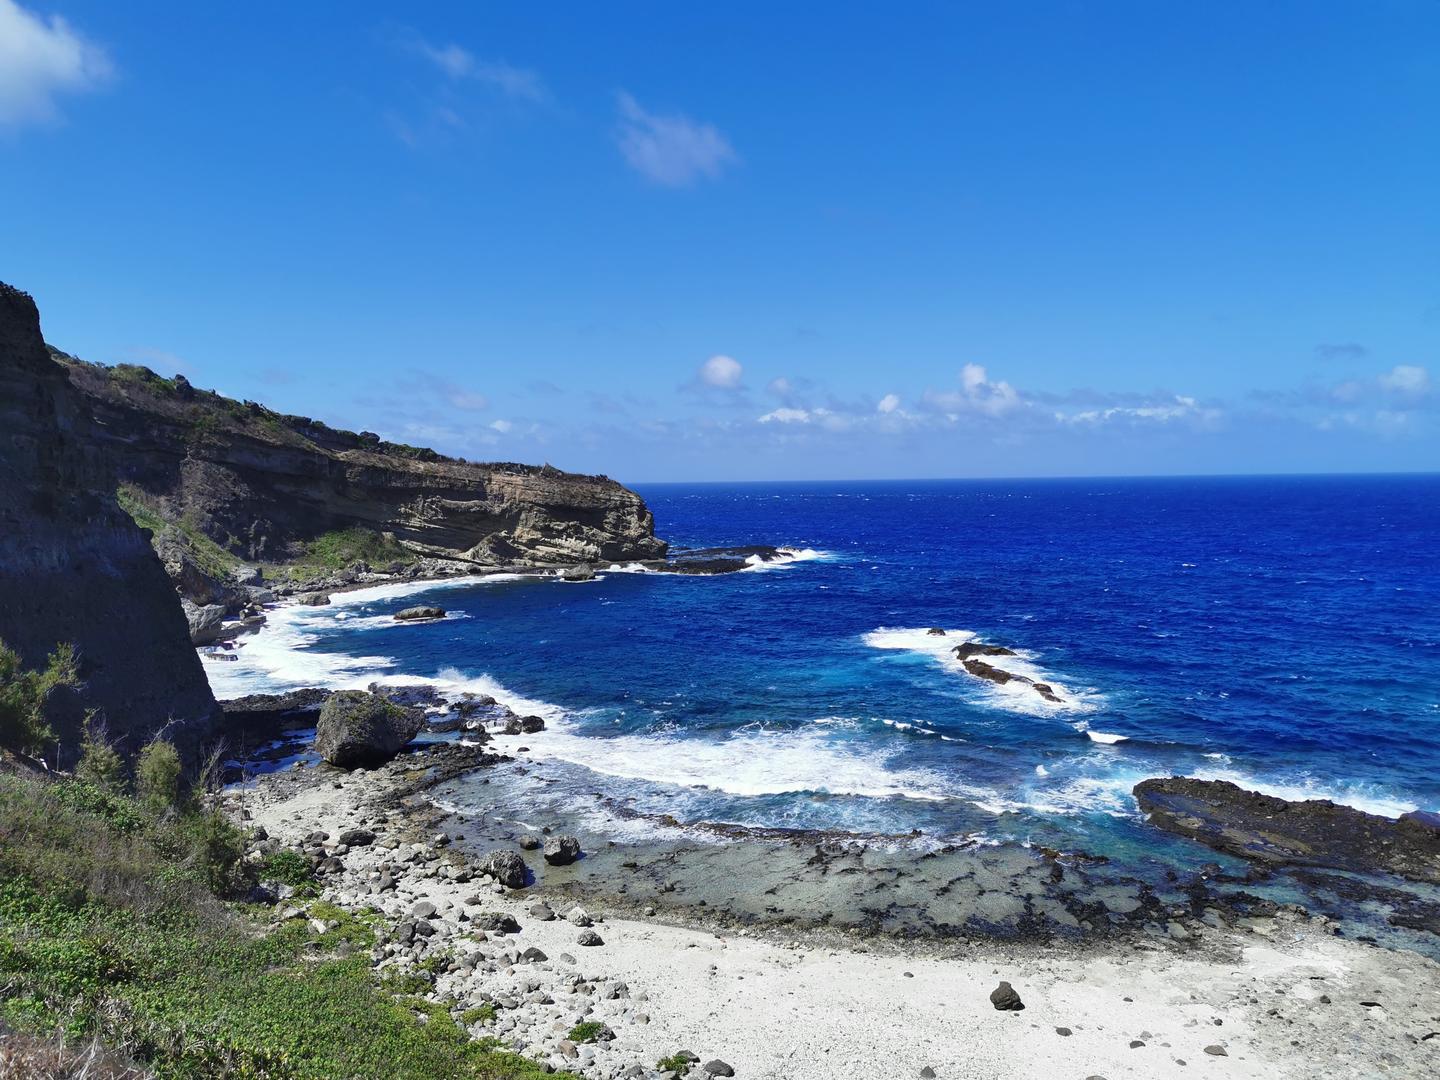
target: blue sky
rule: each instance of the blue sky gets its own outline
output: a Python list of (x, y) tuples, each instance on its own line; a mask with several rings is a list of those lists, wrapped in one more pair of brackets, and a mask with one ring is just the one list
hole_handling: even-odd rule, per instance
[(1182, 3), (575, 5), (424, 4), (400, 18), (394, 5), (0, 0), (0, 277), (36, 294), (50, 341), (89, 360), (138, 362), (273, 407), (478, 459), (538, 461), (633, 481), (1440, 469), (1440, 4)]

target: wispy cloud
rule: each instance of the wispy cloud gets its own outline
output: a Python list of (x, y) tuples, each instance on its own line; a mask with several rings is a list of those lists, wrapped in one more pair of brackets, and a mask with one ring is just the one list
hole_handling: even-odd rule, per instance
[(91, 91), (103, 85), (113, 76), (114, 67), (106, 51), (71, 28), (59, 15), (41, 16), (19, 5), (15, 0), (0, 0), (0, 129), (17, 129), (28, 124), (56, 122), (60, 117), (57, 98), (65, 94)]
[(449, 79), (457, 82), (471, 80), (491, 87), (504, 96), (512, 99), (537, 103), (548, 100), (549, 94), (542, 77), (534, 70), (518, 67), (501, 60), (478, 59), (472, 52), (455, 43), (436, 45), (414, 32), (407, 32), (402, 39), (402, 44), (408, 51), (427, 60)]
[(717, 179), (726, 167), (738, 161), (738, 157), (726, 137), (711, 124), (695, 121), (681, 114), (661, 115), (647, 111), (628, 93), (620, 92), (617, 98), (620, 117), (617, 143), (627, 163), (644, 177), (657, 184), (670, 187), (690, 186), (701, 179)]
[(1426, 395), (1430, 387), (1430, 378), (1426, 368), (1415, 365), (1397, 365), (1389, 372), (1378, 377), (1379, 386), (1386, 392), (1409, 398), (1417, 398)]
[(1359, 343), (1327, 343), (1315, 346), (1315, 354), (1318, 359), (1326, 361), (1355, 361), (1365, 359), (1369, 354), (1369, 349)]

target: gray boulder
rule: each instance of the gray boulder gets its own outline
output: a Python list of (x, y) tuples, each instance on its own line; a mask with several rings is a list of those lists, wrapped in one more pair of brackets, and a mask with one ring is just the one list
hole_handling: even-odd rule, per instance
[(329, 763), (344, 768), (378, 764), (389, 760), (421, 730), (424, 715), (420, 710), (403, 707), (364, 691), (341, 691), (331, 695), (322, 707), (316, 730), (314, 749)]
[(431, 606), (416, 606), (399, 611), (393, 616), (394, 620), (403, 622), (442, 619), (447, 615), (443, 608)]
[(226, 614), (226, 606), (218, 604), (197, 605), (182, 597), (181, 602), (187, 620), (191, 644), (200, 645), (215, 643), (220, 638), (222, 631), (222, 624)]
[(543, 850), (543, 857), (548, 864), (556, 866), (568, 865), (575, 862), (581, 855), (581, 847), (579, 841), (575, 837), (566, 835), (552, 835), (545, 840)]
[(323, 606), (331, 603), (331, 598), (329, 594), (321, 591), (315, 591), (302, 594), (297, 597), (297, 602), (302, 605), (309, 606)]
[(525, 884), (527, 867), (523, 859), (516, 852), (497, 850), (488, 854), (479, 866), (480, 871), (492, 877), (501, 884), (509, 888), (522, 888)]

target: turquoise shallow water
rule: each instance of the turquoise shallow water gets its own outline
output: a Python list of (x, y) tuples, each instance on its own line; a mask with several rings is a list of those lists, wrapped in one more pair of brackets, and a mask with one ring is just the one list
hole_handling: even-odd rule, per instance
[[(614, 570), (587, 584), (528, 579), (362, 594), (337, 608), (290, 610), (233, 664), (210, 665), (221, 694), (298, 684), (361, 685), (377, 676), (441, 677), (515, 699), (546, 716), (550, 730), (525, 741), (563, 777), (641, 813), (747, 824), (1023, 840), (1100, 852), (1125, 861), (1175, 857), (1175, 845), (1139, 821), (1128, 789), (1142, 777), (1179, 773), (1227, 779), (1289, 797), (1326, 797), (1385, 814), (1440, 802), (1440, 477), (955, 482), (642, 487), (662, 535), (677, 545), (788, 544), (802, 555), (783, 566), (706, 579)], [(1053, 685), (1061, 702), (1049, 703), (1023, 683), (998, 688), (963, 671), (947, 651), (971, 635), (1018, 651), (993, 663)], [(387, 616), (399, 607), (432, 598), (452, 612), (443, 623), (398, 627)]]

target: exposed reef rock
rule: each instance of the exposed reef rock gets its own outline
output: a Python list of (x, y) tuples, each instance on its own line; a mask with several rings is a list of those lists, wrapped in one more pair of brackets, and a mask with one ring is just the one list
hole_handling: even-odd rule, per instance
[(77, 691), (52, 694), (53, 722), (60, 739), (60, 765), (73, 766), (79, 726), (87, 709), (98, 709), (123, 750), (131, 753), (162, 726), (184, 752), (196, 752), (209, 738), (219, 713), (189, 635), (179, 598), (146, 536), (116, 502), (113, 456), (101, 453), (86, 407), (44, 345), (36, 306), (30, 296), (0, 282), (0, 638), (18, 651), (26, 665), (40, 665), (59, 642), (74, 644), (84, 685)]
[(394, 614), (393, 619), (400, 622), (429, 621), (444, 619), (446, 614), (443, 608), (428, 606), (415, 606), (403, 610)]
[[(1028, 685), (1045, 700), (1052, 703), (1061, 703), (1061, 699), (1048, 683), (1037, 682), (1026, 676), (1016, 674), (996, 667), (983, 661), (975, 659), (963, 659), (963, 666), (967, 672), (976, 677), (1001, 685), (1014, 681)], [(992, 646), (976, 646), (976, 650), (983, 655), (1014, 655), (1013, 651), (1002, 647)], [(960, 646), (955, 651), (957, 657), (961, 657), (961, 650), (967, 646)]]
[(74, 388), (100, 423), (96, 445), (150, 515), (184, 526), (196, 543), (213, 542), (221, 555), (250, 562), (282, 563), (307, 555), (307, 545), (325, 535), (361, 529), (382, 555), (437, 558), (478, 567), (555, 565), (663, 558), (667, 546), (653, 535), (653, 518), (641, 497), (611, 479), (519, 464), (478, 464), (439, 455), (432, 450), (384, 442), (376, 434), (339, 431), (311, 418), (279, 414), (253, 402), (239, 402), (133, 365), (102, 367), (56, 352)]
[(1144, 780), (1133, 789), (1140, 807), (1154, 824), (1219, 850), (1263, 864), (1320, 867), (1360, 873), (1386, 872), (1412, 880), (1440, 884), (1440, 821), (1435, 814), (1417, 812), (1395, 819), (1373, 815), (1326, 800), (1289, 801), (1243, 789), (1230, 782), (1173, 777)]

